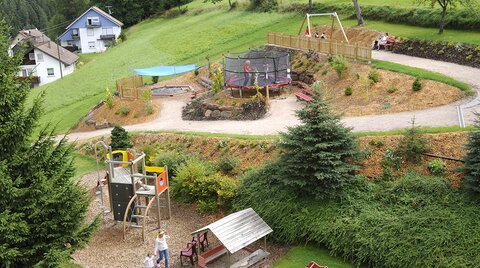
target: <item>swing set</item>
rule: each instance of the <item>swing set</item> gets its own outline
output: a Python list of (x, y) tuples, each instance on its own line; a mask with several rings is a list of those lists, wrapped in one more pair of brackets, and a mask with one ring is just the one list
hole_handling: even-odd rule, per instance
[(311, 29), (310, 18), (313, 17), (328, 16), (332, 18), (330, 34), (330, 40), (332, 40), (335, 21), (335, 19), (337, 20), (341, 30), (343, 34), (343, 36), (346, 42), (349, 43), (349, 41), (345, 32), (342, 24), (336, 12), (332, 12), (334, 13), (327, 13), (311, 14), (307, 13), (305, 16), (301, 26), (298, 33), (299, 36), (302, 32), (305, 22), (307, 23), (307, 27), (305, 31), (305, 36), (309, 37), (313, 36), (311, 34)]

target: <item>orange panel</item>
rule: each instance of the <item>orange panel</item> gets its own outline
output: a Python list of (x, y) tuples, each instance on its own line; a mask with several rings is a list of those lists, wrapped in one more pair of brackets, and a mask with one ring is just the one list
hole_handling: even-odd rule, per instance
[(167, 189), (168, 185), (168, 179), (166, 175), (166, 172), (162, 172), (157, 178), (157, 187), (158, 193), (162, 193), (162, 192)]

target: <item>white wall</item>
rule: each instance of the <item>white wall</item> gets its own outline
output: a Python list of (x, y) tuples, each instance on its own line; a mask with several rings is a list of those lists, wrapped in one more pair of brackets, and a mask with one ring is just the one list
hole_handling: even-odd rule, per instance
[[(19, 67), (22, 69), (35, 69), (33, 73), (34, 76), (40, 76), (40, 86), (54, 81), (61, 78), (59, 62), (58, 60), (37, 49), (34, 48), (35, 58), (37, 65), (23, 65)], [(61, 64), (63, 76), (70, 74), (75, 70), (75, 64), (67, 66), (62, 62)], [(53, 68), (55, 74), (51, 75), (48, 75), (47, 68)], [(39, 60), (39, 54), (43, 54), (43, 61)], [(19, 75), (22, 76), (22, 72), (19, 72)]]
[[(88, 36), (88, 32), (87, 28), (79, 28), (80, 43), (78, 46), (81, 50), (82, 54), (89, 53), (98, 53), (103, 52), (107, 49), (105, 46), (104, 40), (101, 40), (100, 37), (102, 34), (102, 27), (97, 27), (99, 28), (91, 28), (94, 32), (93, 36)], [(113, 33), (115, 36), (116, 40), (119, 36), (122, 28), (114, 26), (116, 27), (112, 27), (113, 29)], [(95, 42), (95, 48), (90, 48), (89, 46), (89, 42)], [(62, 41), (62, 45), (64, 44)]]

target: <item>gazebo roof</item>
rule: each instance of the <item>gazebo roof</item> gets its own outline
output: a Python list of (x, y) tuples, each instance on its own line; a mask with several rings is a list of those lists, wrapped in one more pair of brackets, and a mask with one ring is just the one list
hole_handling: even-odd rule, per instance
[(196, 231), (192, 232), (193, 235), (210, 230), (219, 240), (231, 254), (236, 252), (269, 234), (273, 231), (257, 213), (251, 208), (249, 208), (244, 210), (233, 213)]

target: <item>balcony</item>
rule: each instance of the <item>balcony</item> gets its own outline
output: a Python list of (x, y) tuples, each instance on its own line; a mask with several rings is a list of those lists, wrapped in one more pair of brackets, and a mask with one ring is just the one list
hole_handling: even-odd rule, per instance
[(85, 24), (87, 28), (98, 28), (102, 26), (101, 22), (100, 21), (96, 22), (92, 21), (86, 21), (86, 23)]
[(79, 40), (80, 38), (78, 33), (76, 34), (71, 33), (73, 34), (71, 35), (73, 40)]
[(102, 34), (104, 35), (100, 35), (100, 39), (105, 40), (110, 40), (115, 39), (115, 35), (113, 34)]
[[(30, 79), (30, 83), (33, 84), (39, 84), (40, 82), (40, 77), (38, 76), (31, 76)], [(18, 76), (16, 77), (17, 81), (24, 81), (30, 78), (27, 76)]]

